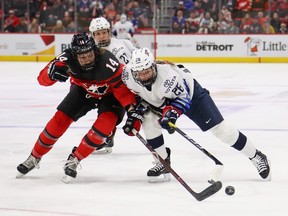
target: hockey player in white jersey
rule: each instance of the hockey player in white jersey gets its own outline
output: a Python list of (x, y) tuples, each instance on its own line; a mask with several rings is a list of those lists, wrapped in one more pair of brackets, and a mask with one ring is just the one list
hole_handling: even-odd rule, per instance
[[(166, 151), (163, 136), (161, 131), (161, 127), (168, 130), (169, 133), (173, 133), (174, 129), (169, 126), (168, 122), (175, 124), (176, 120), (183, 114), (193, 121), (203, 131), (209, 131), (220, 140), (242, 153), (250, 159), (257, 169), (260, 176), (266, 180), (271, 180), (270, 169), (270, 162), (265, 155), (255, 148), (250, 139), (241, 132), (234, 128), (225, 121), (210, 95), (208, 90), (202, 87), (193, 77), (190, 71), (181, 65), (175, 65), (169, 62), (155, 63), (153, 55), (148, 48), (144, 48), (133, 51), (131, 61), (126, 67), (122, 74), (122, 79), (129, 89), (136, 93), (153, 108), (161, 111), (162, 117), (160, 118), (151, 112), (147, 113), (142, 124), (145, 136), (148, 142), (162, 158), (166, 158), (166, 160), (170, 161), (170, 151)], [(167, 172), (161, 163), (157, 161), (156, 166), (151, 169), (147, 172), (148, 177), (155, 177)], [(123, 126), (124, 132), (132, 136), (133, 127), (131, 123)]]
[[(130, 60), (132, 52), (135, 48), (131, 42), (130, 40), (113, 38), (111, 34), (111, 27), (109, 22), (103, 17), (98, 17), (100, 18), (94, 18), (90, 23), (89, 30), (95, 42), (98, 46), (107, 50), (108, 50), (114, 54), (121, 64), (128, 64)], [(96, 152), (101, 153), (110, 153), (112, 152), (112, 148), (114, 145), (114, 139), (112, 139), (112, 141), (106, 146), (101, 149), (97, 150), (96, 151)], [(116, 133), (116, 128), (115, 131)]]
[(133, 23), (128, 20), (126, 14), (121, 14), (120, 19), (120, 21), (118, 21), (114, 24), (113, 28), (112, 33), (116, 38), (123, 39), (127, 39), (131, 40), (133, 36), (135, 31), (133, 25)]

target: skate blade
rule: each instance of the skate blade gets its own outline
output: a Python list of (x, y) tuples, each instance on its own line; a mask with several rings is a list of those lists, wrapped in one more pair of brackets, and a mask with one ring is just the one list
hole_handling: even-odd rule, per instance
[(16, 178), (21, 178), (26, 174), (23, 174), (19, 172), (16, 174)]
[(62, 180), (65, 184), (69, 184), (67, 183), (71, 182), (72, 177), (68, 176), (69, 175), (64, 175), (62, 179)]
[(107, 154), (112, 153), (112, 147), (103, 147), (102, 149), (96, 150), (93, 152), (91, 153), (94, 154)]
[(165, 173), (167, 174), (162, 174), (159, 176), (154, 176), (156, 177), (152, 176), (148, 176), (148, 182), (151, 183), (156, 183), (167, 182), (171, 180), (170, 175), (170, 173)]

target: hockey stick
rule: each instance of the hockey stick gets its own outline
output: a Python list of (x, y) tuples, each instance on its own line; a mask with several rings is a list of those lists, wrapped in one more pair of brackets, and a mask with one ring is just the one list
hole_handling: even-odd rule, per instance
[[(220, 177), (222, 173), (223, 169), (223, 163), (221, 162), (209, 152), (205, 149), (199, 144), (191, 138), (174, 124), (172, 122), (168, 122), (169, 126), (173, 128), (182, 136), (197, 148), (201, 151), (207, 156), (211, 159), (213, 160), (216, 165), (215, 169), (214, 170), (210, 175), (210, 176), (208, 180), (209, 183), (212, 183), (218, 180)], [(149, 107), (150, 111), (152, 112), (159, 117), (162, 115), (151, 107)]]
[(144, 139), (134, 128), (132, 132), (134, 133), (134, 134), (146, 147), (155, 157), (159, 159), (159, 160), (163, 165), (175, 178), (196, 200), (201, 201), (211, 196), (217, 192), (222, 188), (222, 182), (220, 181), (212, 182), (212, 184), (201, 192), (199, 193), (196, 192), (192, 190), (182, 178), (172, 169), (170, 165), (166, 163), (164, 159), (159, 155), (157, 153), (148, 143), (146, 139)]
[(205, 149), (199, 144), (191, 138), (174, 124), (172, 122), (168, 122), (169, 126), (171, 127), (187, 140), (211, 159), (215, 162), (216, 166), (216, 167), (210, 176), (209, 180), (208, 181), (209, 183), (213, 183), (213, 182), (218, 180), (223, 170), (223, 163), (221, 162), (209, 152)]

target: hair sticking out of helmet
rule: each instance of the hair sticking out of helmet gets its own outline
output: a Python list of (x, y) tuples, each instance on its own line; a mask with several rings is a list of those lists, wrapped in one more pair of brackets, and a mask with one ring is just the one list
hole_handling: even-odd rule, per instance
[(157, 75), (157, 70), (153, 55), (149, 49), (147, 48), (140, 48), (142, 49), (137, 49), (132, 52), (131, 63), (131, 68), (133, 77), (135, 81), (143, 86), (150, 86), (155, 82)]
[[(90, 32), (95, 41), (96, 44), (100, 47), (105, 47), (109, 46), (111, 37), (110, 32), (111, 26), (109, 22), (103, 17), (97, 17), (99, 18), (95, 18), (90, 22), (89, 29)], [(107, 30), (107, 36), (101, 39), (96, 38), (95, 35), (96, 34), (98, 33), (96, 32), (101, 30)]]
[(77, 60), (82, 69), (87, 71), (88, 70), (92, 69), (95, 62), (95, 59), (99, 52), (99, 48), (95, 45), (94, 39), (87, 34), (85, 33), (81, 33), (79, 34), (75, 34), (72, 39), (71, 45), (71, 49), (74, 56)]
[(120, 19), (120, 20), (122, 24), (126, 22), (127, 21), (127, 17), (126, 14), (121, 14)]

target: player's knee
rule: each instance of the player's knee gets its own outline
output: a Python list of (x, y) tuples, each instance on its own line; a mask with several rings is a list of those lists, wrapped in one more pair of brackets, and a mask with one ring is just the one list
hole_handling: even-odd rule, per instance
[(215, 136), (221, 140), (223, 142), (231, 146), (232, 146), (237, 142), (239, 135), (239, 131), (228, 124), (227, 124), (225, 120), (224, 120), (219, 124), (210, 129), (210, 132)]

